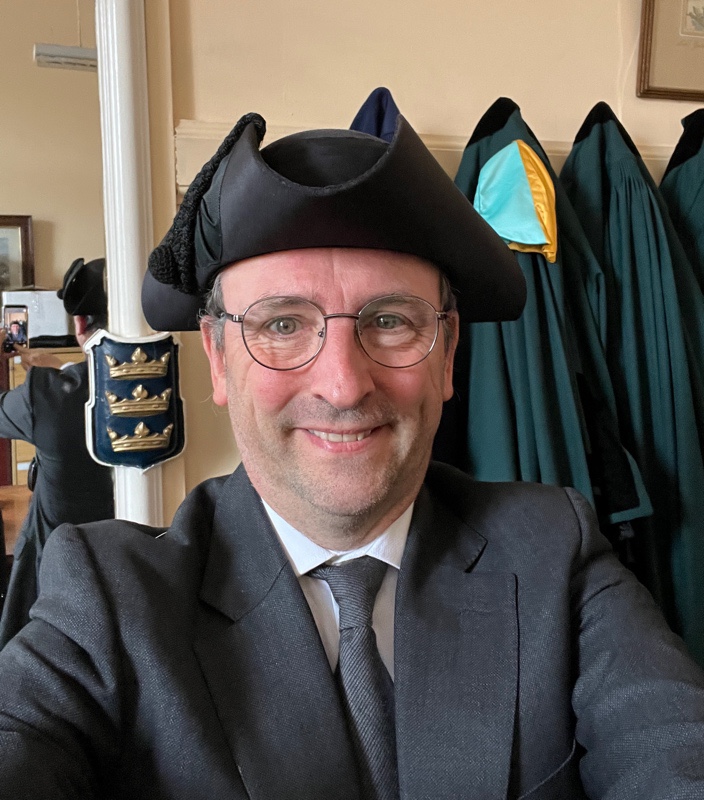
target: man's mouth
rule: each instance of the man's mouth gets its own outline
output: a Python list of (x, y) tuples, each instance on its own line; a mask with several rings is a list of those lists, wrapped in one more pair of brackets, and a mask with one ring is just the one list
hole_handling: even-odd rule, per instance
[(309, 433), (325, 441), (334, 442), (338, 443), (343, 441), (343, 443), (361, 441), (371, 435), (373, 429), (351, 433), (341, 433), (321, 431), (308, 429)]

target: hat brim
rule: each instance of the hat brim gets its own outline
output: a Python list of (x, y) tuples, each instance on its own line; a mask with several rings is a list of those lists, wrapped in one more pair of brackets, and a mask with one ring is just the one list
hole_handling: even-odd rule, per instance
[(158, 331), (184, 331), (199, 330), (199, 318), (204, 302), (202, 295), (189, 295), (179, 291), (173, 287), (159, 282), (147, 270), (143, 280), (141, 297), (144, 316), (151, 327)]
[(180, 299), (173, 303), (174, 294), (157, 289), (157, 281), (146, 281), (142, 292), (145, 315), (152, 327), (163, 330), (193, 330), (197, 323), (191, 316), (219, 271), (231, 264), (258, 255), (297, 249), (334, 247), (379, 249), (412, 254), (434, 264), (447, 275), (457, 296), (460, 313), (465, 321), (490, 321), (514, 319), (521, 313), (525, 300), (525, 281), (515, 256), (451, 180), (405, 119), (400, 114), (393, 140), (389, 144), (366, 134), (346, 130), (308, 131), (285, 137), (260, 150), (254, 125), (249, 124), (214, 174), (211, 188), (202, 199), (195, 229), (195, 274), (200, 293), (194, 304)]

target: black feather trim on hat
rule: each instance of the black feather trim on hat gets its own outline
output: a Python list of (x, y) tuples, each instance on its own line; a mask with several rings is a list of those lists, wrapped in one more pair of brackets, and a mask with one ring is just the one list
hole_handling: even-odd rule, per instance
[(254, 124), (259, 142), (263, 140), (266, 129), (266, 122), (259, 114), (251, 113), (242, 117), (223, 141), (214, 155), (201, 169), (190, 185), (176, 214), (171, 227), (161, 242), (149, 255), (148, 268), (153, 277), (161, 283), (170, 285), (186, 294), (197, 294), (199, 290), (195, 274), (195, 260), (194, 237), (197, 216), (202, 198), (210, 187), (214, 175), (221, 162), (230, 152), (244, 130), (250, 123)]

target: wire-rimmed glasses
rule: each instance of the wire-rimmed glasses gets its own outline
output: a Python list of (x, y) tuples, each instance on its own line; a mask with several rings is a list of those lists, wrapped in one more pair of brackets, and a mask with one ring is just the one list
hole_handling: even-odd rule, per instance
[(313, 360), (325, 344), (328, 320), (335, 318), (354, 318), (357, 340), (368, 357), (378, 364), (392, 368), (404, 368), (413, 366), (424, 360), (431, 352), (438, 338), (439, 322), (447, 318), (447, 312), (439, 312), (428, 302), (416, 296), (391, 295), (372, 300), (357, 313), (336, 313), (326, 314), (310, 300), (289, 296), (278, 296), (261, 299), (249, 305), (241, 315), (222, 312), (221, 316), (240, 324), (245, 347), (255, 361), (266, 368), (283, 371), (300, 368)]

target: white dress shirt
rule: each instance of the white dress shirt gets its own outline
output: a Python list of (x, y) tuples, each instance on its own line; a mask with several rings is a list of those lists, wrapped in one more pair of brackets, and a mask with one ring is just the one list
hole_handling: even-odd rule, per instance
[(393, 659), (395, 595), (399, 571), (408, 533), (413, 510), (413, 504), (388, 528), (373, 541), (362, 547), (346, 551), (335, 551), (319, 546), (293, 527), (275, 512), (266, 502), (261, 500), (296, 575), (310, 607), (332, 670), (336, 669), (339, 652), (339, 608), (326, 581), (310, 577), (306, 573), (322, 564), (338, 564), (365, 555), (373, 556), (389, 565), (376, 598), (372, 620), (380, 655), (392, 679), (394, 678), (394, 663)]

